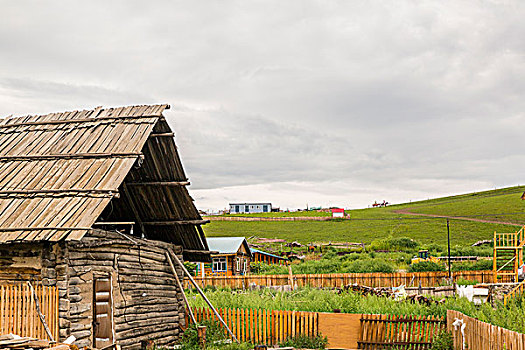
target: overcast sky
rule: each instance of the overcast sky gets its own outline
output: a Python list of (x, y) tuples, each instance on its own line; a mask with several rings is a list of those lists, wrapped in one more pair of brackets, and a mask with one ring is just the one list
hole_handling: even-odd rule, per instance
[(0, 116), (34, 114), (107, 106), (169, 102), (173, 108), (165, 114), (175, 132), (181, 156), (192, 184), (190, 191), (200, 209), (225, 208), (229, 202), (268, 201), (282, 208), (329, 205), (357, 208), (379, 201), (399, 202), (525, 183), (525, 111), (525, 1), (304, 1), (172, 1), (0, 1)]

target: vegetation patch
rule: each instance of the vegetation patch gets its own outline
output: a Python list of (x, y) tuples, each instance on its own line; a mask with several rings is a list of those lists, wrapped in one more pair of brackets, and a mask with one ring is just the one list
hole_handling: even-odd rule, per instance
[[(465, 298), (447, 298), (443, 303), (435, 304), (428, 306), (407, 301), (398, 301), (388, 298), (370, 295), (365, 296), (349, 291), (338, 294), (332, 290), (324, 290), (308, 288), (302, 288), (292, 292), (277, 292), (266, 289), (258, 291), (235, 292), (228, 289), (221, 290), (207, 289), (206, 295), (217, 308), (229, 308), (306, 311), (323, 312), (332, 312), (337, 309), (344, 313), (353, 313), (407, 315), (433, 315), (445, 317), (447, 309), (457, 310), (469, 316), (477, 318), (482, 321), (508, 329), (525, 333), (525, 303), (523, 298), (518, 298), (505, 307), (502, 302), (496, 301), (493, 308), (490, 304), (484, 304), (477, 306), (470, 302)], [(191, 304), (196, 307), (208, 307), (200, 295), (189, 290), (188, 295)]]
[(215, 349), (228, 350), (248, 350), (253, 349), (253, 345), (249, 343), (240, 343), (230, 342), (228, 337), (226, 337), (223, 326), (217, 322), (206, 320), (199, 323), (202, 326), (206, 326), (206, 341), (204, 347), (199, 344), (197, 329), (196, 324), (190, 324), (181, 337), (180, 345), (182, 350), (200, 350), (207, 349), (211, 350)]
[(321, 335), (314, 336), (300, 335), (290, 336), (283, 342), (278, 345), (284, 347), (293, 347), (297, 349), (325, 349), (328, 343), (328, 338)]

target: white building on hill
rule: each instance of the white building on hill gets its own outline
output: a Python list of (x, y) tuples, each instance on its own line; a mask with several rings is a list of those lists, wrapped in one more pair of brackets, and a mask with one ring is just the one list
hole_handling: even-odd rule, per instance
[(230, 214), (245, 213), (261, 213), (270, 212), (272, 211), (272, 207), (271, 203), (231, 203), (229, 204), (230, 208)]

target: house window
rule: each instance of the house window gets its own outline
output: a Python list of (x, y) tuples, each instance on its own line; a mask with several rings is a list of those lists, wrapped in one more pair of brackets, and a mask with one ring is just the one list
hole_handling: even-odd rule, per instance
[(245, 212), (249, 212), (250, 210), (248, 205), (246, 205), (245, 208)]
[(240, 260), (241, 260), (238, 256), (236, 259), (236, 270), (239, 271), (240, 271)]
[(235, 208), (235, 212), (237, 212), (238, 214), (240, 207), (239, 209), (239, 205), (236, 205)]
[(213, 258), (213, 271), (227, 271), (227, 263), (226, 258)]
[(263, 205), (263, 212), (268, 212), (268, 206), (267, 205)]
[(246, 274), (247, 270), (247, 261), (245, 258), (243, 261), (243, 274)]

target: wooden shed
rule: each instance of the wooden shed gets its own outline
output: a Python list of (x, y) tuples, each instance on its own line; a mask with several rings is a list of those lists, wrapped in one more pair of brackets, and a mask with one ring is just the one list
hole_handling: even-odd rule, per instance
[(261, 263), (259, 262), (265, 263), (271, 265), (285, 265), (289, 264), (289, 259), (286, 257), (284, 257), (273, 254), (257, 249), (254, 248), (250, 248), (253, 257), (252, 261), (255, 263)]
[[(58, 287), (58, 312), (57, 323), (59, 341), (75, 335), (78, 347), (93, 346), (98, 348), (117, 343), (125, 349), (138, 349), (141, 340), (153, 340), (162, 346), (177, 341), (185, 319), (181, 293), (169, 263), (169, 257), (207, 262), (211, 260), (201, 225), (205, 223), (197, 211), (185, 186), (189, 184), (178, 155), (172, 131), (162, 114), (169, 105), (147, 105), (116, 108), (107, 108), (0, 119), (0, 281), (4, 283), (30, 283)], [(178, 277), (182, 279), (182, 269), (175, 264)]]

